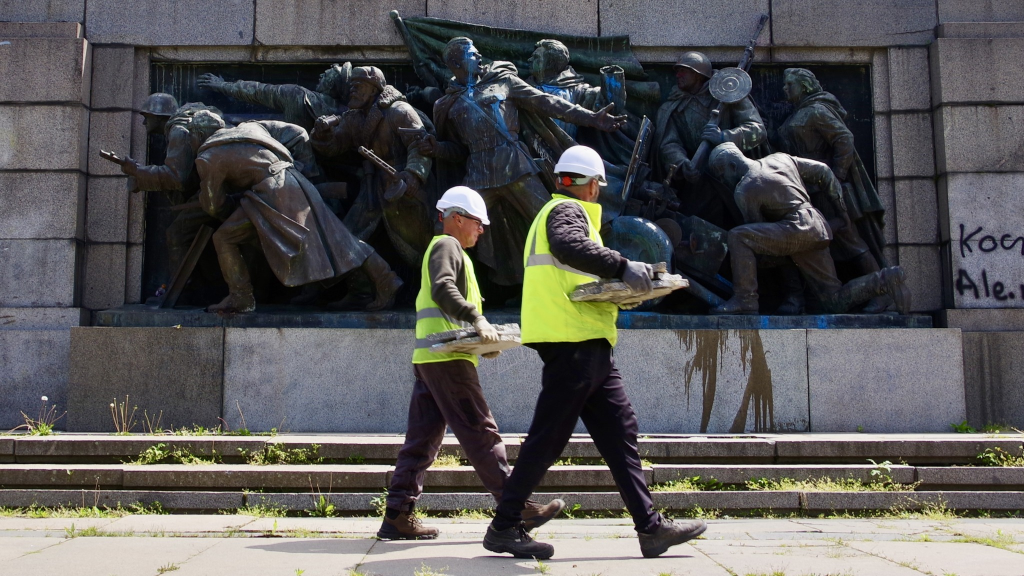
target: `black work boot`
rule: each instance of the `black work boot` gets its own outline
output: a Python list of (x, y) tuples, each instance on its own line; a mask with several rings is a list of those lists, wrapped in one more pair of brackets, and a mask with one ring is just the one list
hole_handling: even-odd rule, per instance
[(684, 543), (700, 535), (706, 530), (707, 526), (703, 520), (688, 520), (676, 522), (664, 517), (661, 524), (653, 534), (638, 534), (642, 555), (646, 558), (654, 558), (666, 552), (669, 547)]
[(484, 548), (494, 553), (510, 553), (517, 558), (533, 558), (541, 560), (546, 560), (552, 557), (555, 549), (549, 544), (534, 541), (521, 521), (518, 525), (501, 531), (495, 530), (492, 525), (488, 527), (483, 543)]
[(537, 502), (532, 500), (527, 500), (522, 511), (522, 516), (524, 525), (527, 531), (531, 531), (543, 525), (556, 516), (565, 508), (565, 502), (560, 499), (555, 499), (545, 505), (541, 505)]
[(412, 510), (406, 512), (391, 508), (387, 508), (380, 530), (376, 533), (378, 538), (386, 540), (408, 540), (433, 539), (437, 537), (439, 532), (436, 528), (426, 527), (419, 518), (414, 515)]

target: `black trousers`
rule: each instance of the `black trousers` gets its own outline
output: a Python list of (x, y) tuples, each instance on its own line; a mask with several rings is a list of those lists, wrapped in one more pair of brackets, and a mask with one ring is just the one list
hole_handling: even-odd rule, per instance
[(479, 382), (476, 367), (465, 359), (414, 365), (415, 383), (410, 401), (408, 425), (405, 441), (399, 453), (387, 497), (387, 507), (408, 512), (422, 493), (426, 471), (437, 457), (447, 427), (451, 428), (486, 489), (497, 499), (501, 496), (504, 483), (509, 474), (505, 448)]
[(518, 524), (526, 501), (540, 483), (549, 468), (560, 457), (580, 417), (608, 466), (638, 532), (651, 533), (661, 524), (661, 516), (655, 511), (642, 469), (637, 447), (637, 420), (614, 363), (611, 345), (605, 338), (575, 343), (553, 343), (531, 344), (543, 361), (542, 388), (528, 434), (521, 447), (518, 459), (506, 484), (493, 524), (496, 530), (503, 530)]

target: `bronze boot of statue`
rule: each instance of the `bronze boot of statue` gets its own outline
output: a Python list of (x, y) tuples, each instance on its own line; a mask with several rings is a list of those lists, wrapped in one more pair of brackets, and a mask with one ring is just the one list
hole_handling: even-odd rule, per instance
[(402, 280), (392, 270), (384, 259), (374, 251), (364, 262), (361, 268), (369, 277), (373, 283), (376, 295), (373, 301), (368, 304), (365, 309), (369, 311), (376, 311), (393, 308), (399, 288), (404, 284)]
[(822, 305), (826, 313), (841, 314), (862, 303), (866, 302), (875, 297), (886, 295), (891, 297), (898, 311), (902, 314), (909, 314), (911, 303), (911, 294), (905, 282), (905, 273), (899, 266), (886, 268), (880, 271), (853, 279), (832, 295), (826, 295), (821, 298)]
[(794, 266), (788, 265), (781, 268), (781, 285), (784, 295), (784, 299), (775, 311), (775, 315), (799, 315), (803, 313), (805, 307), (804, 288), (799, 270)]
[(722, 315), (755, 315), (759, 313), (759, 304), (757, 274), (757, 262), (755, 253), (745, 244), (737, 242), (730, 242), (731, 256), (731, 265), (733, 277), (733, 297), (727, 301), (711, 310), (709, 314)]
[[(861, 311), (866, 314), (878, 314), (895, 309), (894, 299), (887, 294), (872, 298), (864, 307)], [(866, 275), (881, 271), (875, 259), (870, 252), (865, 252), (854, 261), (860, 275)]]
[(218, 303), (207, 307), (207, 312), (224, 314), (249, 313), (255, 311), (255, 302), (249, 273), (240, 251), (233, 245), (218, 245), (218, 258), (223, 276), (229, 288), (229, 295)]

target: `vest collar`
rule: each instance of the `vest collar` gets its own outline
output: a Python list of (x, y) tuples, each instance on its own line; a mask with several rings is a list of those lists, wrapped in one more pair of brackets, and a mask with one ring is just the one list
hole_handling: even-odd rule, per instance
[(602, 207), (599, 203), (591, 202), (585, 202), (573, 196), (570, 196), (557, 193), (552, 194), (552, 199), (561, 200), (567, 200), (575, 202), (581, 206), (588, 215), (592, 223), (598, 225), (601, 223)]

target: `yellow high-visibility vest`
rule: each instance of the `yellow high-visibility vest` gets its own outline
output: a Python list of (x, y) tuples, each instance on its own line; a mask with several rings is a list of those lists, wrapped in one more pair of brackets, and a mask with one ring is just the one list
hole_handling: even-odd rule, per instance
[[(462, 353), (436, 353), (428, 350), (433, 343), (426, 338), (432, 334), (462, 328), (469, 328), (471, 324), (453, 319), (443, 312), (431, 298), (431, 280), (429, 272), (429, 258), (437, 242), (450, 236), (440, 235), (433, 238), (427, 247), (421, 266), (421, 285), (416, 301), (416, 343), (412, 358), (413, 364), (420, 364), (458, 360), (468, 360), (478, 367), (479, 361), (477, 355)], [(467, 287), (465, 298), (468, 302), (475, 305), (478, 311), (482, 314), (482, 298), (476, 278), (473, 263), (463, 249), (462, 254)]]
[(559, 194), (554, 194), (535, 219), (527, 236), (524, 258), (525, 264), (521, 317), (521, 338), (523, 343), (562, 342), (578, 342), (605, 337), (613, 347), (617, 341), (616, 321), (619, 307), (609, 302), (572, 302), (569, 297), (579, 285), (595, 281), (598, 277), (573, 268), (559, 261), (551, 254), (547, 233), (547, 221), (552, 208), (565, 202), (575, 202), (583, 208), (587, 216), (590, 239), (603, 246), (597, 223), (601, 223), (601, 207), (598, 203), (585, 202)]

